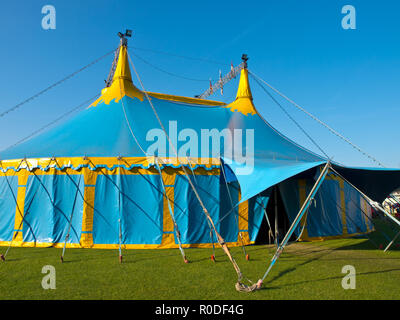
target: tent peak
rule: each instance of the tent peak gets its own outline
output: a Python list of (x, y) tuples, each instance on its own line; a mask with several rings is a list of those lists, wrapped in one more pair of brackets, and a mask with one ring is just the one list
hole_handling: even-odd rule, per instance
[(95, 106), (101, 102), (108, 104), (113, 100), (117, 102), (126, 95), (132, 98), (137, 98), (143, 102), (144, 96), (143, 92), (138, 89), (133, 83), (130, 69), (127, 48), (127, 40), (123, 35), (121, 38), (120, 45), (116, 53), (116, 59), (114, 60), (112, 69), (112, 71), (115, 63), (115, 70), (112, 76), (112, 81), (108, 80), (105, 88), (101, 92), (101, 96), (90, 106)]
[(226, 108), (230, 108), (232, 112), (240, 112), (247, 116), (249, 114), (254, 115), (257, 113), (255, 107), (253, 103), (253, 99), (249, 83), (247, 65), (248, 56), (246, 54), (242, 54), (242, 59), (244, 63), (244, 67), (241, 71), (239, 84), (235, 101), (227, 105)]

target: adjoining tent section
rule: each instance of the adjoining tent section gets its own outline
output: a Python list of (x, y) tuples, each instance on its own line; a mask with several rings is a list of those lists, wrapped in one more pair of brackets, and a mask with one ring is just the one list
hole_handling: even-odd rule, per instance
[[(148, 92), (138, 77), (141, 89), (133, 85), (126, 38), (123, 38), (117, 51), (110, 79), (99, 98), (89, 105), (87, 109), (64, 123), (0, 153), (0, 245), (7, 247), (6, 253), (1, 256), (4, 261), (10, 247), (52, 247), (63, 248), (62, 259), (66, 248), (95, 248), (119, 250), (119, 257), (122, 262), (122, 249), (148, 249), (179, 248), (184, 261), (188, 262), (184, 249), (189, 247), (212, 248), (219, 243), (232, 262), (239, 277), (238, 290), (249, 291), (255, 289), (240, 284), (241, 273), (227, 246), (245, 246), (254, 243), (262, 230), (263, 220), (271, 227), (272, 223), (268, 218), (267, 207), (275, 202), (279, 193), (289, 225), (281, 233), (287, 236), (275, 240), (280, 243), (276, 259), (292, 235), (304, 241), (365, 234), (374, 230), (372, 219), (372, 204), (365, 194), (379, 202), (400, 185), (400, 170), (392, 170), (347, 168), (304, 148), (283, 135), (263, 118), (255, 108), (249, 83), (247, 63), (243, 62), (236, 99), (230, 104), (209, 100)], [(131, 60), (134, 73), (138, 75)]]

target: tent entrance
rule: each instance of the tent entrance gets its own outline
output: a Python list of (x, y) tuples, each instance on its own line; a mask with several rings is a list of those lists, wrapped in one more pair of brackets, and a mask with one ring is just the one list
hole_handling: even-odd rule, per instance
[[(283, 239), (289, 228), (290, 224), (287, 212), (284, 205), (280, 191), (278, 186), (274, 186), (272, 189), (271, 195), (266, 208), (267, 215), (271, 226), (272, 235), (273, 236), (269, 235), (270, 229), (264, 214), (262, 221), (258, 234), (256, 238), (255, 244), (274, 244), (274, 238), (277, 228), (279, 242)], [(275, 217), (277, 216), (277, 222)], [(293, 240), (296, 238), (293, 236)]]

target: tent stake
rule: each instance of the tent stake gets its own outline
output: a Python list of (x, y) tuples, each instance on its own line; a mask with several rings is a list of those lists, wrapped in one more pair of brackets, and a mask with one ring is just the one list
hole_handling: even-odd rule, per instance
[(262, 285), (263, 282), (269, 273), (273, 266), (279, 258), (284, 248), (295, 230), (301, 219), (305, 213), (308, 209), (312, 200), (322, 184), (327, 174), (330, 167), (330, 161), (328, 161), (325, 166), (305, 201), (285, 236), (278, 248), (267, 270), (262, 278), (257, 283), (258, 290)]

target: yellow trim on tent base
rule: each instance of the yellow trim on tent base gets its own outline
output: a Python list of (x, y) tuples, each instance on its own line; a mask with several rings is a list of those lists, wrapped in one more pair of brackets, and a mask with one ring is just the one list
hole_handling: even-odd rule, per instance
[[(166, 245), (160, 244), (124, 244), (120, 247), (123, 249), (175, 249), (179, 248), (178, 244), (171, 244)], [(50, 247), (63, 249), (65, 243), (52, 243), (24, 242), (17, 245), (14, 240), (10, 247), (43, 248), (50, 248)], [(94, 244), (89, 247), (74, 243), (67, 243), (65, 248), (96, 249), (113, 249), (117, 250), (119, 248), (119, 244)], [(182, 248), (212, 248), (214, 244), (210, 243), (200, 243), (196, 244), (182, 244)], [(240, 246), (243, 244), (240, 242), (227, 242), (226, 244), (230, 247), (235, 247)], [(11, 241), (1, 241), (0, 246), (4, 246), (6, 247), (10, 246)], [(254, 244), (254, 241), (250, 242), (245, 242), (245, 245), (249, 245)]]
[[(32, 170), (34, 168), (39, 168), (43, 170), (47, 170), (51, 168), (59, 169), (68, 168), (76, 169), (83, 166), (93, 169), (97, 167), (105, 167), (110, 168), (114, 166), (132, 167), (139, 166), (145, 169), (155, 165), (156, 161), (154, 156), (149, 156), (147, 157), (122, 157), (118, 159), (118, 157), (86, 157), (34, 158), (22, 159), (4, 160), (0, 160), (0, 169), (7, 170), (4, 174), (9, 176), (22, 169)], [(220, 160), (217, 158), (169, 157), (158, 157), (158, 161), (163, 169), (164, 165), (176, 167), (183, 165), (189, 166), (193, 168), (199, 165), (205, 168), (209, 169), (220, 165)]]

